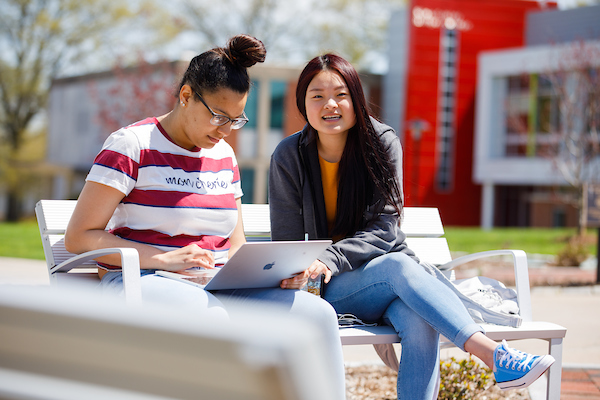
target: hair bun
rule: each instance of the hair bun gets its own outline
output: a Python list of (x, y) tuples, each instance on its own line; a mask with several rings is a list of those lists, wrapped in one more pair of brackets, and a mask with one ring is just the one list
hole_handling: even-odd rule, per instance
[(249, 35), (242, 34), (232, 37), (228, 42), (226, 51), (231, 61), (234, 65), (238, 65), (245, 68), (249, 68), (257, 63), (263, 63), (266, 57), (266, 49), (263, 42)]

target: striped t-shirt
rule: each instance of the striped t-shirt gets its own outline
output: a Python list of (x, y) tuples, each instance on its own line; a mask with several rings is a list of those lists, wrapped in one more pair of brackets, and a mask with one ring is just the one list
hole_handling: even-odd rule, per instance
[[(86, 180), (110, 186), (122, 192), (125, 196), (115, 211), (107, 227), (110, 232), (125, 239), (154, 246), (167, 251), (195, 243), (204, 249), (213, 251), (216, 265), (226, 262), (230, 244), (229, 239), (236, 225), (238, 216), (236, 201), (242, 194), (239, 170), (233, 150), (223, 139), (211, 149), (199, 149), (187, 150), (175, 144), (166, 133), (156, 118), (150, 118), (119, 130), (110, 135), (95, 160)], [(100, 265), (111, 270), (117, 267), (107, 265)]]

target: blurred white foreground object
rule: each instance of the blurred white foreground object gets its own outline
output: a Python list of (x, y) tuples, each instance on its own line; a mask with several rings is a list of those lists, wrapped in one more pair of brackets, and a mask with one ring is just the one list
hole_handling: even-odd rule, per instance
[(333, 392), (331, 373), (326, 366), (329, 355), (318, 328), (309, 321), (296, 319), (275, 309), (231, 309), (231, 320), (197, 320), (190, 317), (192, 310), (166, 308), (153, 305), (132, 307), (117, 298), (102, 296), (94, 291), (69, 288), (3, 286), (0, 293), (0, 398), (55, 399), (216, 399), (341, 399), (345, 394)]

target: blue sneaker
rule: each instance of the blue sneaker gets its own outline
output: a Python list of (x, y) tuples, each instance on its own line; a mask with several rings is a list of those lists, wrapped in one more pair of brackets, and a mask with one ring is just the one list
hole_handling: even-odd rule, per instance
[(527, 387), (540, 377), (554, 362), (555, 360), (551, 355), (535, 356), (509, 347), (504, 339), (494, 352), (494, 366), (493, 370), (496, 381), (499, 387), (504, 390)]

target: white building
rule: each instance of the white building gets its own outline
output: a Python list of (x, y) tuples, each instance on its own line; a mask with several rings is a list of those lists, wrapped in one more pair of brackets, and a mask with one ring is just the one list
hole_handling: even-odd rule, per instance
[[(60, 174), (55, 175), (53, 198), (76, 198), (83, 186), (85, 178), (106, 137), (114, 130), (141, 119), (166, 113), (172, 108), (173, 94), (190, 60), (168, 63), (161, 66), (147, 65), (122, 71), (109, 71), (55, 80), (52, 85), (49, 103), (49, 120), (47, 161), (54, 165), (63, 167)], [(267, 203), (268, 172), (271, 154), (281, 139), (301, 129), (306, 124), (297, 110), (295, 100), (295, 87), (301, 68), (296, 68), (258, 64), (249, 69), (252, 86), (245, 109), (249, 122), (241, 129), (232, 133), (227, 139), (236, 152), (242, 180), (243, 202), (252, 203)], [(379, 103), (380, 75), (361, 74), (365, 93), (375, 105)], [(110, 126), (111, 113), (117, 114), (123, 120)], [(130, 106), (136, 106), (130, 112), (126, 112)], [(124, 76), (124, 72), (132, 72), (130, 76)], [(165, 98), (155, 101), (160, 95)]]
[[(569, 116), (567, 111), (560, 109), (555, 90), (558, 83), (548, 77), (574, 63), (574, 57), (586, 61), (585, 73), (600, 76), (600, 5), (564, 11), (555, 11), (530, 14), (528, 18), (527, 46), (515, 49), (483, 52), (478, 56), (478, 85), (476, 105), (475, 138), (473, 180), (483, 186), (481, 222), (484, 228), (500, 225), (533, 226), (556, 226), (573, 225), (574, 207), (568, 204), (568, 183), (543, 150), (557, 137), (552, 133), (565, 128)], [(564, 84), (571, 95), (578, 96), (581, 108), (590, 102), (600, 103), (600, 88), (596, 86), (587, 87), (585, 94), (576, 89), (577, 72), (569, 73)], [(571, 123), (589, 131), (590, 123), (587, 116)], [(600, 115), (595, 113), (595, 124), (600, 120)]]
[[(55, 80), (52, 85), (49, 102), (49, 120), (47, 161), (51, 164), (64, 167), (63, 173), (54, 176), (54, 198), (76, 198), (83, 185), (85, 177), (105, 139), (113, 130), (146, 117), (157, 116), (170, 110), (174, 101), (173, 92), (189, 61), (170, 62), (163, 70), (155, 70), (141, 79), (139, 68), (126, 70), (133, 74), (124, 78), (122, 72), (109, 71)], [(235, 148), (244, 184), (245, 202), (267, 203), (267, 180), (270, 156), (276, 145), (284, 136), (284, 131), (288, 132), (302, 128), (303, 124), (299, 115), (288, 116), (286, 108), (289, 96), (294, 94), (290, 89), (291, 82), (296, 82), (300, 69), (256, 65), (249, 70), (253, 86), (247, 103), (246, 112), (250, 120), (246, 126), (229, 137), (228, 142)], [(153, 91), (158, 96), (165, 96), (167, 100), (135, 109), (126, 113), (123, 109), (136, 102), (151, 102)], [(123, 85), (144, 86), (137, 97), (133, 94), (125, 99), (123, 93), (131, 90)], [(131, 117), (111, 126), (107, 121), (111, 113), (119, 114), (121, 119), (130, 113)], [(153, 87), (147, 83), (147, 79), (162, 80), (163, 84)]]

